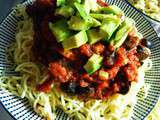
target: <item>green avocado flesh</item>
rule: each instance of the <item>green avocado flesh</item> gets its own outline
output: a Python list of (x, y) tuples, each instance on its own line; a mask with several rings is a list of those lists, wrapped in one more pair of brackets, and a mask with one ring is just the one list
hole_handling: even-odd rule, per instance
[(93, 73), (99, 69), (101, 69), (99, 68), (103, 65), (102, 64), (103, 57), (99, 56), (101, 55), (93, 54), (89, 59), (85, 65), (84, 64), (84, 68), (88, 74), (92, 74)]
[(80, 47), (80, 46), (84, 44), (88, 41), (88, 37), (87, 36), (86, 31), (82, 30), (84, 31), (81, 31), (78, 33), (70, 37), (62, 42), (63, 48), (67, 50)]
[(72, 33), (68, 28), (67, 21), (65, 20), (60, 20), (54, 23), (49, 23), (49, 27), (52, 32), (56, 38), (57, 42), (61, 42), (67, 38), (72, 35)]
[[(104, 6), (100, 6), (97, 2), (96, 0), (57, 0), (57, 7), (54, 12), (54, 15), (60, 19), (55, 22), (51, 22), (49, 23), (49, 27), (51, 31), (55, 37), (57, 41), (57, 42), (61, 44), (64, 50), (69, 50), (77, 48), (87, 43), (91, 45), (95, 44), (99, 42), (106, 44), (112, 43), (115, 48), (117, 48), (121, 46), (126, 39), (128, 35), (128, 34), (135, 25), (133, 20), (126, 17), (125, 17), (124, 13), (121, 9), (114, 5)], [(94, 73), (97, 70), (101, 67), (101, 63), (103, 59), (104, 58), (98, 55), (94, 54), (91, 58), (89, 58), (87, 63), (83, 66), (87, 73), (90, 74)], [(100, 75), (105, 76), (105, 74), (102, 70)]]

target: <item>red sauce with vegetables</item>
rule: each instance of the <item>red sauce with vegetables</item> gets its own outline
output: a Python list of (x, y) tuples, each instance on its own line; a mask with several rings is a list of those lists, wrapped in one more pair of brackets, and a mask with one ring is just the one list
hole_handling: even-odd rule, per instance
[[(37, 59), (47, 67), (48, 67), (49, 73), (51, 77), (42, 84), (37, 86), (38, 91), (46, 92), (50, 92), (52, 84), (59, 84), (59, 88), (64, 92), (68, 94), (76, 95), (81, 96), (86, 96), (87, 98), (104, 99), (108, 98), (112, 94), (117, 93), (126, 94), (130, 87), (132, 81), (137, 81), (138, 69), (141, 64), (141, 56), (145, 57), (149, 54), (143, 53), (143, 49), (145, 49), (145, 45), (146, 41), (145, 40), (141, 43), (138, 37), (129, 36), (121, 47), (116, 50), (113, 45), (100, 42), (92, 45), (88, 44), (84, 44), (78, 48), (66, 51), (62, 48), (61, 44), (57, 43), (55, 37), (49, 29), (48, 24), (51, 20), (52, 21), (58, 20), (60, 16), (54, 16), (53, 12), (56, 5), (54, 0), (37, 0), (34, 4), (27, 7), (27, 13), (33, 18), (35, 34), (34, 37), (35, 42), (33, 47), (33, 51)], [(104, 57), (102, 67), (91, 75), (87, 74), (83, 67), (88, 59), (94, 53), (99, 54)], [(105, 78), (99, 75), (100, 70), (107, 73), (109, 77)], [(108, 4), (101, 1), (102, 0), (97, 0), (98, 4), (102, 6), (108, 6)]]

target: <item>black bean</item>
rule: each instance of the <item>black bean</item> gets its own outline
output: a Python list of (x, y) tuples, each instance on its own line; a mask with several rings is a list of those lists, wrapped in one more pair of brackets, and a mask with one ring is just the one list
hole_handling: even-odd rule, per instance
[(151, 48), (152, 46), (152, 42), (151, 41), (144, 38), (141, 40), (141, 43), (142, 45), (148, 47), (146, 48)]
[(109, 81), (109, 85), (112, 86), (115, 82), (115, 80), (114, 79), (110, 79)]
[(61, 88), (64, 92), (72, 94), (75, 94), (76, 93), (76, 89), (77, 85), (75, 82), (68, 82), (61, 84)]
[(130, 50), (136, 47), (139, 43), (139, 38), (137, 37), (132, 36), (128, 36), (125, 42), (124, 43), (126, 49), (129, 50)]
[(116, 56), (114, 52), (110, 55), (109, 56), (108, 55), (104, 61), (104, 64), (109, 67), (109, 66), (113, 66), (116, 60)]
[(89, 87), (85, 87), (77, 86), (76, 89), (76, 94), (84, 94), (89, 92)]
[(150, 53), (147, 48), (141, 45), (138, 45), (137, 48), (137, 57), (138, 57), (140, 61), (144, 60), (150, 56)]
[(121, 81), (120, 85), (120, 89), (119, 93), (123, 94), (123, 95), (127, 94), (130, 88), (130, 82), (128, 81)]
[(89, 93), (90, 89), (89, 87), (82, 87), (77, 84), (78, 83), (72, 82), (67, 82), (62, 84), (61, 85), (61, 89), (65, 92), (71, 94), (82, 94)]
[(143, 53), (145, 49), (144, 48), (143, 46), (139, 45), (137, 47), (137, 52), (139, 53)]
[(124, 73), (124, 71), (122, 71), (122, 68), (118, 73), (115, 79), (116, 81), (114, 82), (117, 82), (120, 89), (119, 88), (119, 93), (123, 94), (127, 94), (130, 88), (130, 84), (131, 86), (130, 82), (127, 77)]

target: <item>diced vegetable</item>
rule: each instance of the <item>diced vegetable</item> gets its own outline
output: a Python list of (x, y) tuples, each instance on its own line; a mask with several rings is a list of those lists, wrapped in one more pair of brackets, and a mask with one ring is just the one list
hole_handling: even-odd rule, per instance
[(92, 26), (93, 27), (97, 27), (101, 25), (101, 22), (97, 20), (94, 18), (92, 18), (92, 23), (93, 21)]
[(66, 3), (70, 6), (74, 7), (74, 3), (77, 2), (77, 3), (81, 3), (81, 0), (66, 0), (67, 2)]
[(101, 32), (105, 34), (106, 36), (105, 40), (108, 41), (111, 37), (112, 35), (116, 30), (120, 24), (121, 23), (121, 19), (119, 18), (115, 19), (107, 18), (108, 19), (104, 19), (100, 28)]
[(86, 70), (88, 74), (91, 74), (98, 70), (101, 66), (102, 64), (103, 57), (99, 56), (101, 55), (93, 54), (89, 59), (85, 65), (84, 66), (85, 71)]
[(77, 16), (72, 16), (68, 22), (69, 28), (69, 29), (78, 31), (83, 30), (87, 30), (91, 28), (92, 27), (97, 27), (101, 25), (101, 24), (102, 23), (97, 20), (93, 18), (92, 19), (92, 23), (88, 22), (81, 18)]
[(89, 15), (90, 11), (96, 11), (101, 7), (97, 4), (97, 0), (84, 0), (84, 7), (87, 14)]
[(72, 7), (68, 6), (63, 6), (61, 7), (56, 9), (55, 11), (55, 15), (59, 15), (63, 16), (67, 18), (73, 15), (74, 13), (74, 9)]
[(112, 14), (106, 14), (94, 13), (90, 13), (90, 16), (94, 18), (99, 20), (110, 19), (117, 19), (117, 16)]
[(109, 5), (105, 2), (104, 1), (106, 0), (97, 0), (97, 3), (102, 7), (108, 6)]
[(57, 3), (56, 1), (57, 6), (61, 6), (65, 4), (66, 2), (66, 0), (57, 0)]
[(134, 25), (135, 24), (133, 20), (129, 18), (126, 18), (125, 20), (119, 28), (115, 35), (116, 36), (112, 39), (114, 42), (114, 46), (117, 48), (121, 46), (126, 39), (128, 35), (128, 34), (132, 29)]
[(57, 42), (61, 42), (72, 35), (72, 33), (68, 28), (67, 21), (65, 20), (60, 20), (54, 23), (49, 23), (49, 27), (52, 32), (56, 38)]
[(84, 7), (87, 15), (89, 15), (91, 8), (90, 4), (89, 3), (90, 0), (84, 0)]
[(80, 15), (86, 22), (88, 22), (92, 23), (92, 18), (89, 16), (85, 10), (84, 5), (78, 3), (74, 3), (74, 4)]
[(88, 31), (89, 43), (89, 44), (93, 44), (105, 38), (105, 35), (98, 30), (96, 29), (92, 29)]
[(99, 73), (99, 78), (102, 80), (107, 80), (109, 77), (109, 73), (103, 70), (100, 70)]
[(88, 38), (86, 33), (83, 29), (83, 31), (81, 31), (75, 35), (70, 37), (70, 38), (67, 39), (62, 42), (63, 48), (67, 50), (80, 47), (81, 45), (85, 44), (88, 40)]
[(87, 30), (93, 25), (91, 23), (87, 22), (83, 19), (79, 17), (75, 16), (72, 16), (70, 20), (68, 21), (69, 29), (81, 31), (79, 30)]
[(101, 12), (105, 14), (111, 14), (120, 15), (124, 15), (124, 13), (120, 8), (115, 5), (111, 5), (106, 7), (102, 7), (98, 10)]

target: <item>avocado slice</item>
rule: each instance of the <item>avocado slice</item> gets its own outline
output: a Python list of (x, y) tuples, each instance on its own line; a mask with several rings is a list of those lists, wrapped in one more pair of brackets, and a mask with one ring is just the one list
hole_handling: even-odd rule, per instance
[(115, 5), (111, 5), (106, 7), (102, 7), (98, 10), (102, 13), (109, 14), (120, 15), (124, 15), (124, 13), (120, 8)]
[(111, 19), (117, 19), (118, 16), (116, 15), (111, 14), (107, 14), (95, 13), (90, 13), (90, 16), (98, 20)]
[(85, 10), (84, 5), (80, 4), (76, 2), (74, 4), (80, 15), (86, 22), (92, 23), (92, 19), (91, 16), (89, 16)]
[(57, 0), (56, 3), (56, 4), (58, 7), (64, 5), (66, 2), (66, 0)]
[(81, 45), (85, 44), (88, 40), (88, 38), (86, 33), (83, 29), (83, 31), (81, 31), (75, 35), (70, 37), (70, 38), (67, 39), (62, 42), (63, 48), (67, 50), (80, 47)]
[(128, 33), (132, 30), (135, 25), (135, 24), (134, 20), (130, 18), (126, 18), (125, 20), (118, 29), (114, 37), (115, 38), (112, 38), (113, 43), (114, 41), (114, 46), (117, 48), (121, 46), (126, 39), (128, 35)]
[(98, 30), (100, 29), (92, 29), (87, 32), (88, 33), (89, 43), (89, 44), (93, 44), (105, 38), (105, 34), (103, 34), (103, 33)]
[(97, 27), (101, 25), (101, 22), (94, 18), (92, 18), (92, 23), (93, 21), (92, 26), (93, 27)]
[(55, 12), (56, 17), (58, 15), (63, 16), (67, 18), (73, 15), (74, 13), (74, 9), (70, 6), (63, 6), (61, 7), (56, 9)]
[(80, 3), (83, 1), (79, 0), (66, 0), (67, 2), (66, 1), (67, 5), (68, 5), (72, 7), (76, 7), (74, 5), (75, 2)]
[(72, 33), (68, 28), (67, 21), (65, 20), (60, 20), (54, 23), (49, 23), (49, 27), (52, 32), (56, 38), (57, 42), (61, 42), (72, 35)]
[(78, 16), (72, 16), (68, 22), (67, 21), (69, 28), (69, 29), (77, 31), (86, 30), (90, 29), (92, 27), (97, 27), (101, 25), (101, 24), (102, 23), (97, 20), (93, 18), (92, 19), (92, 23), (86, 21), (80, 17)]
[(87, 30), (93, 25), (91, 23), (87, 22), (83, 19), (79, 17), (75, 16), (72, 16), (70, 20), (68, 22), (69, 29), (79, 31), (83, 30)]
[(99, 72), (99, 76), (104, 78), (107, 79), (109, 78), (109, 73), (103, 70), (100, 70)]
[(108, 19), (104, 19), (101, 26), (100, 27), (101, 32), (105, 34), (106, 36), (105, 40), (108, 41), (111, 37), (113, 33), (114, 33), (121, 23), (121, 19), (119, 18), (115, 19), (107, 18)]
[(91, 75), (93, 73), (99, 69), (100, 69), (100, 68), (102, 65), (103, 57), (99, 56), (101, 55), (93, 54), (89, 59), (85, 65), (83, 66), (87, 73)]
[(84, 0), (84, 4), (83, 2), (85, 10), (87, 14), (89, 14), (91, 10), (92, 11), (96, 11), (101, 7), (97, 4), (97, 0)]

